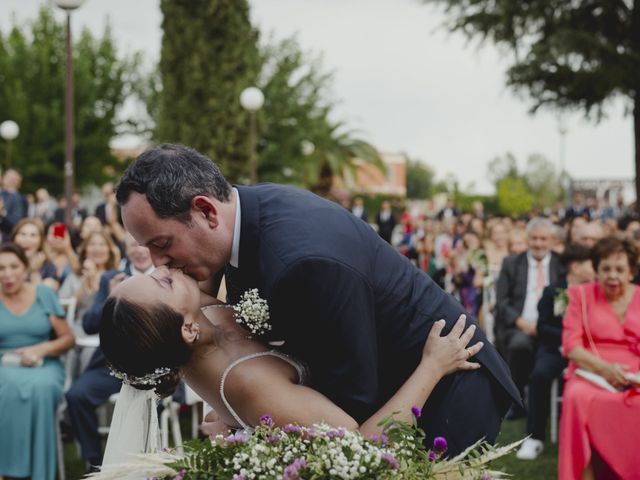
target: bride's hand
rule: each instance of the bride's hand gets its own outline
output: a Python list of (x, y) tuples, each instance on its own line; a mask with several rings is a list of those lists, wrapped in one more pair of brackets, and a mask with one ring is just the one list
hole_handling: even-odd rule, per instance
[(225, 424), (215, 411), (211, 411), (204, 419), (200, 427), (202, 433), (209, 436), (209, 438), (213, 440), (217, 435), (221, 434), (225, 436), (231, 433), (229, 426)]
[(461, 315), (456, 323), (447, 336), (441, 336), (442, 331), (446, 324), (445, 320), (440, 320), (434, 323), (427, 339), (423, 352), (422, 361), (432, 368), (435, 368), (444, 376), (459, 370), (472, 370), (480, 368), (481, 364), (467, 361), (479, 352), (483, 346), (483, 342), (479, 342), (474, 345), (467, 347), (475, 332), (476, 326), (472, 325), (464, 331), (466, 315)]

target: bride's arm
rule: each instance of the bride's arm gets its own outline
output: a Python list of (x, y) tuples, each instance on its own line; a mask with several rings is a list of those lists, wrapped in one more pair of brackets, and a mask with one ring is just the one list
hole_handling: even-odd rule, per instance
[(336, 427), (344, 427), (351, 430), (359, 429), (365, 437), (380, 432), (379, 421), (399, 410), (398, 420), (412, 422), (411, 407), (424, 405), (432, 390), (442, 377), (455, 371), (477, 369), (481, 365), (466, 361), (482, 348), (482, 342), (465, 349), (475, 330), (473, 325), (464, 332), (465, 319), (462, 315), (449, 334), (440, 337), (445, 321), (435, 322), (424, 347), (422, 359), (414, 372), (394, 396), (361, 426), (348, 414), (319, 392), (295, 383), (295, 379), (286, 374), (281, 360), (273, 357), (265, 357), (253, 365), (249, 362), (228, 377), (225, 389), (228, 399), (242, 419), (250, 425), (258, 425), (262, 415), (270, 414), (278, 426), (293, 422), (302, 425), (324, 422)]

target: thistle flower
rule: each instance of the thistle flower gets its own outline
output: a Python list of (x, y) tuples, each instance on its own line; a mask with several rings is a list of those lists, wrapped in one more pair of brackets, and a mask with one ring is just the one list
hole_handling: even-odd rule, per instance
[(444, 453), (448, 448), (448, 444), (445, 438), (438, 436), (440, 437), (435, 437), (433, 441), (433, 450), (438, 453)]
[(411, 411), (415, 418), (417, 419), (421, 417), (421, 408), (417, 406), (413, 406), (411, 409)]

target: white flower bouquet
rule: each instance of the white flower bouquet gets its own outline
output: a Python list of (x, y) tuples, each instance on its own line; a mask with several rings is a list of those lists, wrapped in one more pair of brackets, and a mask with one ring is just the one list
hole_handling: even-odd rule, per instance
[[(489, 462), (513, 450), (519, 442), (498, 449), (480, 441), (453, 458), (446, 458), (447, 441), (438, 436), (429, 450), (423, 446), (424, 433), (415, 422), (412, 426), (389, 417), (382, 422), (383, 434), (366, 439), (359, 433), (322, 424), (306, 427), (290, 424), (281, 428), (274, 425), (270, 416), (264, 416), (253, 434), (237, 433), (225, 437), (219, 436), (212, 441), (191, 441), (184, 446), (184, 454), (180, 455), (172, 451), (132, 456), (131, 463), (107, 467), (91, 477), (100, 480), (128, 477), (187, 480), (205, 479), (236, 480), (262, 479), (269, 480), (324, 479), (496, 479), (506, 477), (505, 473), (488, 469)], [(419, 416), (419, 409), (413, 408), (414, 416)]]

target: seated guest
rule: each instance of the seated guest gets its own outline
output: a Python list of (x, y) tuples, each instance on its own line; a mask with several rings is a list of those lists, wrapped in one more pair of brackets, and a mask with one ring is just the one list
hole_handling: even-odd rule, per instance
[(34, 285), (25, 281), (29, 267), (29, 262), (23, 250), (15, 244), (7, 243), (0, 246), (0, 351), (3, 357), (0, 369), (0, 477), (54, 480), (56, 476), (56, 409), (62, 397), (65, 374), (62, 363), (58, 357), (74, 345), (74, 337), (64, 318), (64, 311), (53, 291), (44, 285)]
[(41, 220), (34, 218), (23, 218), (15, 227), (12, 232), (11, 240), (23, 249), (29, 261), (28, 279), (31, 283), (36, 284), (43, 283), (55, 290), (59, 289), (59, 284), (55, 278), (55, 268), (49, 259), (44, 248), (44, 226)]
[[(81, 456), (89, 464), (88, 472), (96, 471), (102, 463), (102, 451), (98, 429), (98, 422), (95, 409), (108, 401), (109, 397), (120, 390), (121, 381), (110, 375), (102, 350), (98, 347), (91, 358), (87, 367), (84, 371), (73, 383), (66, 395), (69, 415), (74, 432), (81, 448)], [(127, 234), (125, 243), (126, 247), (127, 266), (123, 271), (111, 270), (103, 274), (100, 280), (100, 286), (91, 307), (82, 317), (84, 331), (88, 334), (95, 334), (99, 332), (102, 310), (103, 306), (113, 288), (128, 276), (140, 274), (147, 274), (154, 271), (149, 249), (138, 244), (132, 236)]]
[(526, 439), (517, 453), (517, 459), (532, 460), (538, 457), (542, 452), (544, 444), (546, 425), (549, 414), (549, 403), (551, 384), (555, 378), (559, 377), (567, 364), (560, 351), (562, 332), (562, 321), (567, 305), (567, 287), (594, 281), (594, 276), (589, 249), (578, 245), (569, 245), (560, 257), (561, 264), (567, 273), (566, 277), (545, 288), (538, 306), (538, 347), (535, 355), (533, 371), (529, 379), (527, 425), (527, 432), (530, 437)]
[(74, 271), (80, 271), (80, 266), (78, 257), (73, 248), (71, 242), (71, 238), (68, 230), (62, 223), (54, 223), (48, 226), (44, 249), (54, 267), (54, 278), (61, 287), (69, 274)]
[[(637, 287), (631, 282), (639, 253), (630, 240), (609, 236), (598, 241), (591, 252), (598, 282), (573, 286), (568, 289), (569, 304), (563, 322), (562, 344), (564, 353), (570, 362), (563, 395), (563, 405), (560, 426), (559, 459), (559, 479), (564, 480), (601, 478), (599, 477), (629, 479), (638, 478), (639, 467), (637, 449), (640, 439), (638, 420), (640, 416), (640, 295)], [(596, 373), (595, 379), (590, 380), (585, 377)], [(609, 383), (598, 383), (600, 379)]]
[[(497, 343), (510, 368), (515, 383), (522, 394), (532, 369), (536, 343), (538, 312), (537, 306), (543, 292), (544, 287), (557, 281), (561, 273), (561, 267), (558, 255), (550, 250), (553, 225), (548, 219), (538, 217), (529, 221), (526, 228), (528, 247), (526, 252), (505, 258), (497, 281), (496, 294), (496, 309), (495, 327)], [(523, 411), (513, 411), (510, 417), (525, 416)]]
[(106, 271), (117, 268), (120, 260), (120, 255), (110, 236), (101, 231), (92, 231), (78, 248), (80, 271), (73, 272), (67, 276), (58, 293), (61, 299), (72, 297), (77, 299), (76, 316), (79, 320), (85, 312), (93, 305), (94, 298), (99, 286), (100, 278)]

